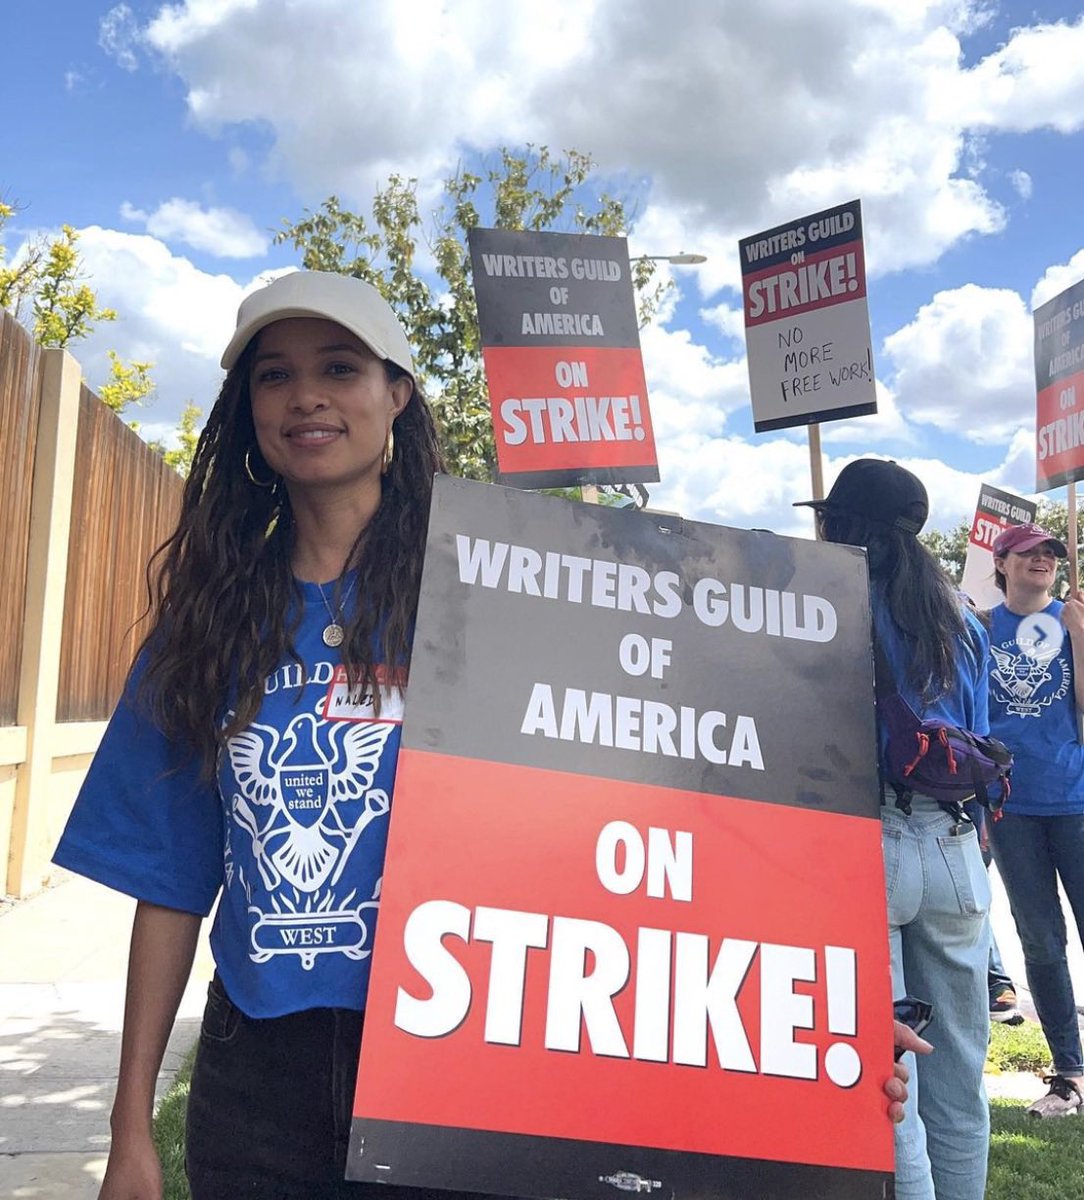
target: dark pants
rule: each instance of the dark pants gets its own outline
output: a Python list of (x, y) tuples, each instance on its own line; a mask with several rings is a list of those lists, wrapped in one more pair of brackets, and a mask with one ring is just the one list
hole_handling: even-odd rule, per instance
[(1067, 928), (1057, 885), (1060, 878), (1074, 915), (1079, 937), (1084, 941), (1084, 815), (1040, 816), (1006, 813), (991, 831), (994, 856), (1004, 884), (1024, 954), (1027, 979), (1042, 1027), (1051, 1051), (1055, 1071), (1065, 1076), (1080, 1077), (1084, 1072), (1084, 1059), (1073, 987), (1067, 959)]
[[(997, 942), (992, 929), (987, 982), (991, 1004), (996, 1000), (1001, 992), (1006, 988), (1015, 992), (1015, 985), (1004, 967)], [(988, 869), (992, 859), (992, 852), (989, 842), (989, 830), (993, 822), (987, 810), (974, 800), (964, 804), (964, 808), (978, 831), (982, 856), (984, 864)]]
[(361, 1200), (378, 1195), (384, 1200), (394, 1191), (394, 1200), (450, 1200), (456, 1193), (344, 1181), (363, 1014), (345, 1009), (316, 1009), (272, 1019), (249, 1019), (230, 1001), (217, 977), (210, 984), (188, 1104), (185, 1162), (193, 1200)]

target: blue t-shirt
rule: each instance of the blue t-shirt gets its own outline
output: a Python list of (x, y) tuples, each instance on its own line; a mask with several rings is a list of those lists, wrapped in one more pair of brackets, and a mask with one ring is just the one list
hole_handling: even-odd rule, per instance
[[(875, 583), (871, 590), (876, 635), (891, 669), (893, 681), (900, 695), (922, 719), (935, 720), (984, 736), (989, 734), (988, 687), (986, 660), (989, 643), (985, 628), (968, 608), (962, 609), (966, 630), (957, 640), (955, 682), (948, 692), (928, 703), (923, 702), (918, 692), (908, 681), (907, 668), (913, 656), (913, 641), (895, 625), (883, 600), (883, 592)], [(882, 767), (884, 734), (882, 730)]]
[(1012, 790), (1005, 811), (1032, 815), (1049, 816), (1084, 813), (1084, 748), (1078, 738), (1071, 645), (1059, 618), (1063, 604), (1055, 599), (1040, 612), (1021, 617), (1001, 603), (991, 611), (989, 676), (991, 731), (1014, 752)]
[(56, 863), (137, 898), (205, 916), (222, 890), (210, 939), (216, 964), (230, 998), (250, 1017), (271, 1017), (315, 1007), (364, 1008), (401, 728), (403, 690), (381, 684), (381, 714), (375, 718), (371, 698), (350, 691), (339, 652), (324, 645), (321, 634), (330, 620), (316, 584), (301, 584), (305, 611), (294, 643), (304, 667), (287, 658), (265, 682), (265, 696), (255, 721), (231, 739), (220, 757), (216, 782), (201, 779), (197, 760), (168, 741), (135, 702), (138, 667), (94, 758), (54, 857)]

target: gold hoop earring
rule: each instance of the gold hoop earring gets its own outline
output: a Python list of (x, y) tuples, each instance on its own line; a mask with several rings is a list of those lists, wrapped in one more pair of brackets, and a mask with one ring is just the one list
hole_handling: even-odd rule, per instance
[(381, 475), (387, 475), (393, 461), (395, 444), (393, 427), (389, 427), (381, 461)]
[(252, 469), (250, 458), (251, 457), (251, 446), (245, 453), (243, 462), (245, 474), (253, 485), (260, 488), (274, 488), (277, 478), (272, 472), (272, 477), (268, 480), (261, 480), (257, 478)]

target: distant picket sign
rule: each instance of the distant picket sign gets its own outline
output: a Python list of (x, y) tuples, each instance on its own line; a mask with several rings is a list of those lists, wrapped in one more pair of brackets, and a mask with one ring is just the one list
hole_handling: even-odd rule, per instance
[(892, 1072), (891, 1001), (876, 762), (868, 587), (864, 554), (857, 549), (559, 500), (443, 477), (434, 492), (348, 1159), (351, 1179), (491, 1194), (605, 1200), (628, 1190), (675, 1197), (874, 1200), (892, 1177), (892, 1135), (882, 1085)]
[(876, 395), (868, 310), (860, 201), (856, 200), (747, 237), (739, 242), (748, 364), (755, 431), (760, 432), (876, 413)]
[(468, 235), (500, 481), (523, 488), (650, 482), (660, 479), (639, 342), (638, 326), (627, 246), (624, 238), (474, 228)]
[(969, 537), (961, 583), (961, 588), (979, 610), (991, 609), (1005, 599), (994, 581), (993, 544), (999, 534), (1011, 525), (1033, 522), (1038, 508), (1035, 503), (987, 484), (982, 484)]
[(1037, 399), (1036, 422), (1036, 491), (1047, 491), (1084, 478), (1084, 279), (1034, 311), (1034, 338)]

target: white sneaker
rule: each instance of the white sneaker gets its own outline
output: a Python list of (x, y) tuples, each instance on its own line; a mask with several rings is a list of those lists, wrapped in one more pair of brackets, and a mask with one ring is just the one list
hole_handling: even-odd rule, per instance
[(1041, 1118), (1070, 1116), (1078, 1114), (1084, 1104), (1084, 1094), (1081, 1090), (1084, 1081), (1055, 1074), (1044, 1078), (1044, 1082), (1050, 1085), (1049, 1092), (1026, 1109), (1029, 1115)]

